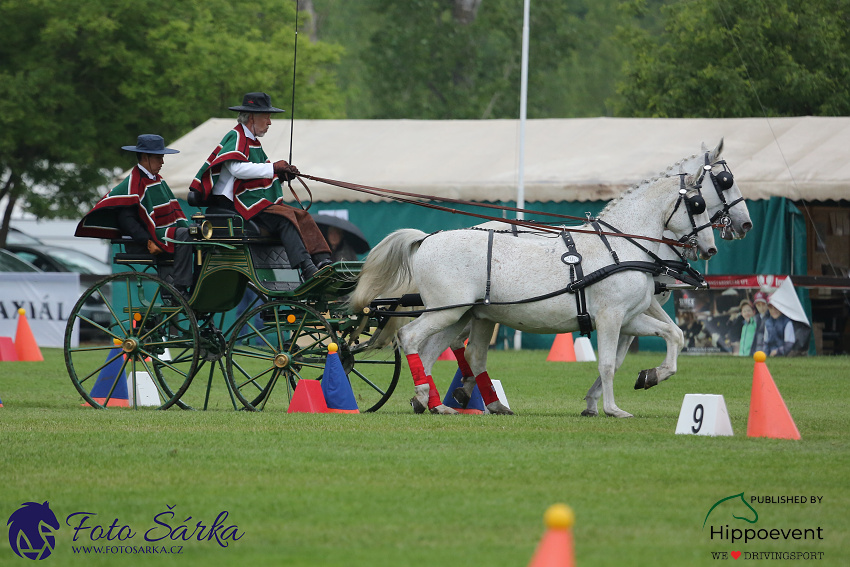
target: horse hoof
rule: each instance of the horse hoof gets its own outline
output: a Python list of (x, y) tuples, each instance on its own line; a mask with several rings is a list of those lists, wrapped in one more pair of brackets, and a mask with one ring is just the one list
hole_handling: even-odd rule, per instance
[(427, 407), (422, 404), (416, 397), (410, 398), (410, 403), (413, 409), (415, 414), (421, 414), (426, 411)]
[(609, 417), (624, 418), (631, 418), (635, 416), (625, 411), (618, 408), (613, 409), (615, 410), (610, 411), (606, 411), (606, 415)]
[(595, 411), (586, 409), (581, 412), (581, 416), (590, 417), (594, 417), (598, 416), (598, 411)]
[(646, 376), (644, 389), (648, 389), (658, 384), (658, 376), (657, 369), (653, 368), (644, 371)]
[(642, 370), (639, 375), (634, 387), (636, 390), (643, 389), (648, 389), (658, 384), (658, 378), (657, 369), (654, 368), (646, 370)]
[(464, 409), (466, 409), (471, 398), (462, 387), (456, 389), (452, 392), (452, 396), (459, 405)]
[(446, 415), (451, 415), (460, 413), (454, 409), (447, 406), (443, 404), (441, 404), (433, 408), (430, 408), (430, 412), (433, 414)]
[(506, 415), (515, 415), (513, 411), (499, 401), (494, 401), (487, 405), (487, 409), (491, 414)]

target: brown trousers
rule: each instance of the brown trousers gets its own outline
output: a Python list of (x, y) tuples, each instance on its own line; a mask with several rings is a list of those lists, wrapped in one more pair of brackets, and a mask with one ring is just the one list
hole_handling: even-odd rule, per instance
[[(281, 240), (293, 265), (298, 265), (305, 260), (318, 255), (330, 255), (331, 251), (319, 228), (310, 214), (306, 211), (286, 205), (271, 205), (254, 217), (262, 224), (272, 232), (281, 236)], [(298, 236), (291, 235), (291, 228), (294, 228)]]

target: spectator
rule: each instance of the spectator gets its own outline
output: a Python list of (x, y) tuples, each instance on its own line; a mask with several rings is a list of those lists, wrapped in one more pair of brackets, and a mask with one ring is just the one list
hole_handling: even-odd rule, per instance
[(757, 323), (755, 317), (755, 310), (748, 300), (742, 300), (740, 306), (741, 311), (739, 316), (740, 328), (740, 336), (737, 348), (737, 353), (741, 356), (748, 356), (752, 354), (752, 349), (755, 338)]
[(764, 342), (764, 331), (765, 321), (769, 318), (768, 307), (767, 308), (768, 295), (763, 292), (757, 292), (754, 296), (753, 301), (756, 311), (754, 317), (756, 322), (755, 337), (752, 345), (751, 352), (754, 353), (758, 351), (767, 351)]
[(765, 322), (765, 333), (764, 331), (765, 351), (770, 356), (785, 356), (790, 353), (794, 345), (796, 338), (794, 327), (790, 318), (786, 317), (773, 303), (768, 303), (769, 318)]

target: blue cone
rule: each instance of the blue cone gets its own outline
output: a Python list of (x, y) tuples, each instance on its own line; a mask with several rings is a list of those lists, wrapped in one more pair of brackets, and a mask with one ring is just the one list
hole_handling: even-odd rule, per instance
[[(97, 380), (90, 393), (90, 397), (101, 403), (108, 396), (113, 384), (117, 378), (119, 383), (115, 386), (110, 402), (114, 400), (128, 400), (128, 391), (126, 375), (122, 368), (124, 360), (122, 355), (122, 350), (119, 346), (110, 350), (107, 356), (107, 360), (117, 356), (118, 357), (102, 369), (98, 376)], [(119, 371), (122, 373), (118, 376)]]
[(343, 368), (337, 351), (329, 354), (326, 359), (326, 364), (321, 381), (321, 388), (327, 404), (329, 411), (333, 413), (360, 413), (348, 378)]
[[(454, 409), (462, 409), (452, 395), (455, 389), (462, 387), (462, 372), (458, 369), (443, 401), (443, 404)], [(473, 390), (470, 401), (467, 406), (466, 410), (478, 410), (483, 413), (485, 409), (484, 403), (477, 384)]]

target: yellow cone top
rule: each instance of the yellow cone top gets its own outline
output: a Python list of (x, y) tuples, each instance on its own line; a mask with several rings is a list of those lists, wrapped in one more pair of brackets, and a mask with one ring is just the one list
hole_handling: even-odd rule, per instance
[(766, 354), (762, 351), (758, 351), (754, 353), (753, 357), (756, 363), (757, 362), (765, 362), (766, 358)]
[(23, 308), (19, 308), (18, 310), (18, 314), (21, 315), (25, 315), (25, 309)]
[(569, 529), (573, 526), (575, 519), (575, 515), (571, 507), (561, 503), (551, 505), (544, 514), (544, 522), (548, 529)]
[(338, 346), (337, 344), (332, 342), (328, 346), (328, 352), (331, 353), (336, 353), (338, 350)]

